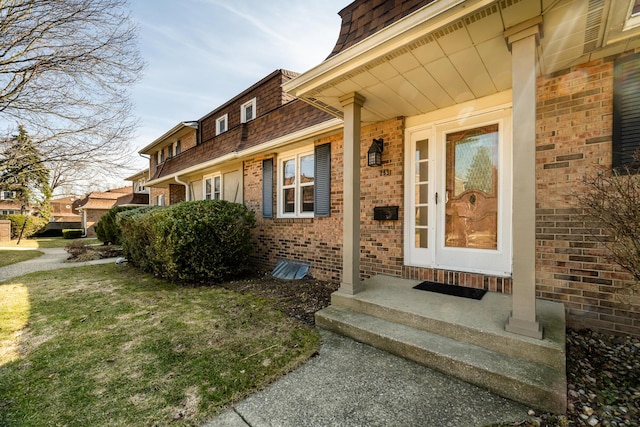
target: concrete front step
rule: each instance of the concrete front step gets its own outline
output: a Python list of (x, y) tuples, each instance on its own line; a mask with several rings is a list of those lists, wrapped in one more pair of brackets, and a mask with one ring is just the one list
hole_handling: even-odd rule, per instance
[(504, 325), (510, 314), (512, 296), (489, 291), (481, 300), (475, 300), (413, 289), (420, 281), (410, 280), (390, 276), (378, 275), (365, 281), (365, 289), (353, 296), (336, 291), (332, 296), (332, 306), (344, 308), (447, 337), (459, 341), (472, 344), (519, 359), (549, 366), (564, 372), (566, 363), (565, 344), (565, 313), (563, 305), (559, 303), (541, 300), (537, 300), (537, 314), (544, 328), (544, 336), (541, 340), (505, 332)]
[(497, 394), (544, 411), (561, 412), (566, 411), (566, 379), (564, 370), (516, 358), (472, 344), (456, 340), (412, 327), (341, 307), (331, 306), (316, 313), (316, 323), (319, 327), (336, 332), (442, 372), (465, 381), (485, 388)]

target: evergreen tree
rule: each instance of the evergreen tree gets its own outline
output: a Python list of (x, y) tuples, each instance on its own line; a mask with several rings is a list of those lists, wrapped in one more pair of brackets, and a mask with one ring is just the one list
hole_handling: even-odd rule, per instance
[(23, 208), (36, 203), (46, 203), (51, 195), (49, 184), (49, 172), (36, 145), (32, 140), (23, 126), (19, 126), (18, 134), (13, 136), (7, 143), (4, 151), (0, 153), (0, 191), (16, 191), (16, 200), (20, 202)]

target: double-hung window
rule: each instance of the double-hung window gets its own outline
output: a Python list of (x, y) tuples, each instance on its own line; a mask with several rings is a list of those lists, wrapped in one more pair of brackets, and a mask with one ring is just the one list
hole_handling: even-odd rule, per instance
[(227, 126), (228, 120), (228, 115), (226, 114), (216, 119), (216, 135), (222, 134), (223, 133), (227, 131), (228, 125)]
[(181, 152), (181, 140), (177, 140), (175, 147), (175, 154), (176, 156), (180, 154)]
[(313, 216), (314, 210), (314, 185), (315, 181), (314, 164), (314, 151), (312, 149), (296, 152), (288, 153), (279, 159), (279, 177), (278, 181), (279, 185), (279, 189), (278, 193), (279, 199), (279, 216), (284, 217), (290, 216), (297, 217)]
[(221, 175), (216, 175), (212, 176), (208, 176), (204, 178), (203, 189), (203, 200), (218, 200), (222, 199), (222, 179)]
[(241, 123), (245, 123), (252, 120), (256, 117), (256, 98), (254, 98), (249, 101), (241, 105)]
[[(277, 157), (263, 160), (263, 170), (262, 209), (263, 217), (272, 218), (276, 212), (278, 217), (287, 218), (329, 217), (331, 209), (331, 158), (330, 143), (318, 146), (312, 146), (279, 154)], [(275, 192), (273, 182), (274, 178), (276, 181)]]

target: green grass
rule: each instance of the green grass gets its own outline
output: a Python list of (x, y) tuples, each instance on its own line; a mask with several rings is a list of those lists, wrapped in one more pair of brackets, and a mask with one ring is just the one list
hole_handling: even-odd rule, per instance
[(32, 426), (65, 425), (71, 426), (198, 425), (211, 418), (237, 400), (262, 387), (308, 359), (318, 348), (320, 339), (316, 330), (284, 315), (265, 300), (215, 287), (179, 287), (138, 272), (132, 268), (107, 264), (30, 274), (0, 286), (0, 426)]
[(43, 252), (32, 250), (22, 250), (18, 251), (14, 250), (0, 250), (0, 267), (2, 267), (16, 263), (36, 258), (43, 255)]
[[(65, 239), (61, 237), (51, 237), (47, 238), (21, 239), (19, 246), (17, 240), (6, 241), (0, 242), (0, 247), (13, 247), (36, 248), (63, 248), (73, 241), (72, 239)], [(82, 241), (87, 245), (98, 244), (102, 243), (96, 238), (83, 238), (81, 239), (75, 239)]]

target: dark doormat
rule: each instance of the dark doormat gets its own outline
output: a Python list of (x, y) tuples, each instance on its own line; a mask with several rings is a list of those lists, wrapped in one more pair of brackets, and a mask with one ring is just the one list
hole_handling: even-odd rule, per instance
[(473, 299), (480, 301), (487, 291), (486, 290), (466, 287), (445, 284), (427, 281), (425, 281), (413, 287), (416, 289), (434, 292), (449, 295)]

